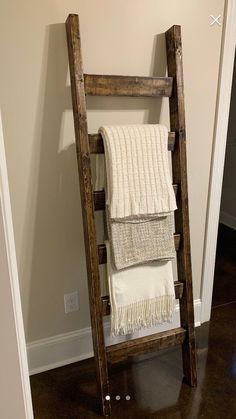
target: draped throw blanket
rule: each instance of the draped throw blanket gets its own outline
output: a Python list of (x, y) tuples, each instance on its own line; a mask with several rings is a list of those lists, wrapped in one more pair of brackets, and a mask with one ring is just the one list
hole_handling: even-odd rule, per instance
[[(170, 175), (167, 146), (168, 136), (167, 128), (161, 125), (130, 125), (126, 126), (104, 126), (98, 131), (102, 134), (105, 152), (106, 174), (105, 178), (106, 200), (106, 218), (109, 243), (107, 241), (107, 265), (109, 289), (111, 302), (112, 320), (111, 330), (113, 335), (124, 334), (170, 320), (173, 313), (175, 296), (171, 260), (175, 254), (173, 232), (173, 212), (176, 208), (176, 202)], [(97, 187), (103, 177), (102, 173), (97, 172)]]
[(171, 180), (169, 168), (167, 144), (168, 138), (168, 131), (166, 127), (162, 125), (149, 125), (106, 126), (101, 127), (99, 131), (103, 138), (105, 154), (107, 180), (106, 191), (106, 203), (109, 208), (111, 219), (123, 219), (127, 217), (150, 215), (166, 215), (177, 208)]
[[(152, 260), (167, 260), (175, 257), (175, 251), (173, 233), (174, 229), (173, 222), (173, 211), (176, 207), (176, 202), (171, 180), (168, 157), (168, 132), (166, 127), (162, 125), (128, 125), (126, 126), (105, 126), (99, 129), (102, 136), (105, 150), (106, 168), (106, 175), (103, 161), (97, 155), (96, 168), (96, 190), (103, 189), (105, 183), (106, 195), (106, 213), (108, 236), (110, 242), (113, 264), (116, 269), (122, 269), (133, 265), (145, 263)], [(112, 202), (116, 209), (123, 210), (122, 200), (125, 194), (127, 202), (138, 202), (138, 198), (142, 193), (143, 203), (148, 203), (149, 207), (153, 207), (157, 202), (161, 203), (161, 210), (156, 213), (149, 213), (148, 206), (143, 206), (144, 215), (136, 211), (122, 213), (124, 218), (112, 218)], [(134, 152), (130, 156), (129, 152)], [(148, 182), (151, 181), (151, 187)], [(166, 212), (162, 211), (164, 207)]]
[(107, 226), (108, 236), (111, 248), (111, 254), (114, 267), (118, 270), (134, 265), (145, 263), (155, 260), (169, 260), (175, 258), (175, 249), (173, 236), (174, 230), (174, 219), (172, 214), (165, 216), (153, 218), (141, 218), (139, 222), (135, 221), (124, 222), (120, 221), (114, 221), (110, 218), (108, 206), (106, 208)]
[(107, 263), (108, 281), (110, 293), (111, 315), (111, 334), (117, 336), (132, 333), (141, 329), (155, 326), (162, 323), (171, 321), (175, 305), (175, 300), (173, 284), (172, 262), (152, 262), (146, 265), (132, 267), (119, 271), (113, 270), (112, 265), (109, 242), (106, 242), (107, 256)]

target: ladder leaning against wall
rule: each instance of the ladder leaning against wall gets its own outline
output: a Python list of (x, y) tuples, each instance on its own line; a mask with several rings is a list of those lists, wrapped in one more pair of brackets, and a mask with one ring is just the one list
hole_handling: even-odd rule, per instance
[[(76, 146), (80, 185), (86, 255), (90, 308), (94, 352), (97, 374), (98, 395), (100, 399), (103, 415), (108, 416), (111, 412), (111, 408), (109, 395), (108, 362), (116, 362), (127, 357), (180, 344), (182, 345), (183, 372), (185, 380), (191, 387), (197, 384), (196, 366), (194, 320), (190, 247), (187, 181), (186, 144), (182, 57), (181, 26), (173, 25), (166, 33), (166, 41), (168, 77), (133, 77), (102, 75), (92, 75), (83, 73), (81, 45), (78, 14), (70, 14), (67, 19), (66, 24), (72, 96)], [(105, 347), (103, 324), (103, 316), (110, 314), (109, 296), (101, 297), (99, 270), (99, 264), (106, 264), (106, 249), (104, 244), (97, 245), (94, 211), (105, 210), (105, 198), (104, 191), (93, 192), (90, 157), (90, 153), (104, 153), (102, 138), (99, 134), (88, 134), (86, 102), (86, 95), (105, 96), (126, 96), (169, 97), (171, 131), (168, 140), (168, 149), (172, 151), (172, 159), (173, 181), (177, 200), (178, 208), (175, 212), (175, 245), (177, 253), (177, 261), (178, 279), (175, 283), (175, 293), (180, 305), (180, 327), (170, 330), (116, 344)]]

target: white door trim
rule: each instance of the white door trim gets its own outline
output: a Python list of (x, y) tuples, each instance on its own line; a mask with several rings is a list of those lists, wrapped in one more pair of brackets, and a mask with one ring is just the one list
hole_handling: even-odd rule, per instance
[(7, 252), (9, 280), (11, 292), (11, 302), (13, 310), (17, 342), (18, 360), (20, 368), (21, 380), (21, 391), (24, 403), (24, 413), (26, 419), (33, 419), (33, 412), (31, 396), (31, 392), (29, 378), (29, 374), (27, 358), (25, 337), (23, 323), (21, 301), (19, 287), (18, 275), (13, 228), (11, 208), (9, 191), (7, 171), (2, 125), (1, 116), (0, 112), (0, 202), (3, 221), (5, 240), (6, 252)]
[(202, 288), (201, 300), (202, 300), (201, 320), (202, 324), (210, 319), (214, 275), (217, 237), (222, 187), (225, 153), (227, 137), (228, 122), (232, 84), (232, 80), (236, 40), (236, 0), (229, 0), (225, 2), (224, 24), (222, 44), (217, 103), (216, 109), (214, 142), (212, 158), (211, 178), (209, 191), (208, 210), (206, 228), (205, 247), (203, 267)]

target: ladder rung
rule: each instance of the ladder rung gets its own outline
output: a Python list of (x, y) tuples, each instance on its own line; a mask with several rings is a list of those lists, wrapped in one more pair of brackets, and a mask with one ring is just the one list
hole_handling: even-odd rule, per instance
[(170, 97), (172, 93), (173, 78), (167, 77), (141, 77), (131, 76), (109, 75), (98, 75), (84, 74), (85, 93), (86, 95), (101, 96), (126, 96), (141, 97), (139, 96), (148, 97)]
[[(109, 295), (105, 295), (107, 296), (102, 296), (103, 315), (104, 316), (110, 315), (110, 300)], [(183, 289), (184, 283), (179, 281), (175, 281), (174, 283), (175, 289), (175, 298), (177, 299), (181, 299), (183, 294)]]
[[(101, 134), (95, 133), (97, 134), (88, 134), (89, 139), (89, 143), (90, 153), (93, 154), (102, 154), (104, 153), (104, 149), (103, 142)], [(175, 132), (169, 132), (168, 139), (168, 149), (169, 151), (173, 151), (175, 146), (175, 139), (176, 137)]]
[[(102, 191), (95, 191), (93, 192), (94, 202), (94, 207), (95, 211), (104, 210), (105, 208), (105, 194), (104, 190), (100, 190)], [(176, 197), (177, 195), (178, 189), (178, 185), (176, 184), (174, 184), (173, 187)]]
[[(101, 244), (97, 246), (98, 252), (99, 264), (105, 264), (107, 261), (106, 248), (105, 244)], [(180, 246), (181, 235), (177, 233), (175, 233), (174, 236), (175, 246), (175, 250), (178, 251)]]
[(149, 352), (153, 352), (162, 349), (180, 344), (182, 344), (185, 338), (186, 334), (186, 330), (180, 327), (171, 330), (162, 332), (147, 336), (139, 338), (116, 344), (106, 347), (107, 358), (109, 362), (113, 363), (121, 360), (126, 358), (130, 356), (138, 355)]

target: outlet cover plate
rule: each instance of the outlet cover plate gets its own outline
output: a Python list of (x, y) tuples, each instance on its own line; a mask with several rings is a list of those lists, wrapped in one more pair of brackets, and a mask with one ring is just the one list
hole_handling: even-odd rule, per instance
[(79, 309), (79, 304), (78, 291), (76, 291), (71, 293), (65, 294), (64, 295), (64, 302), (65, 312), (66, 314), (71, 312), (78, 311)]

